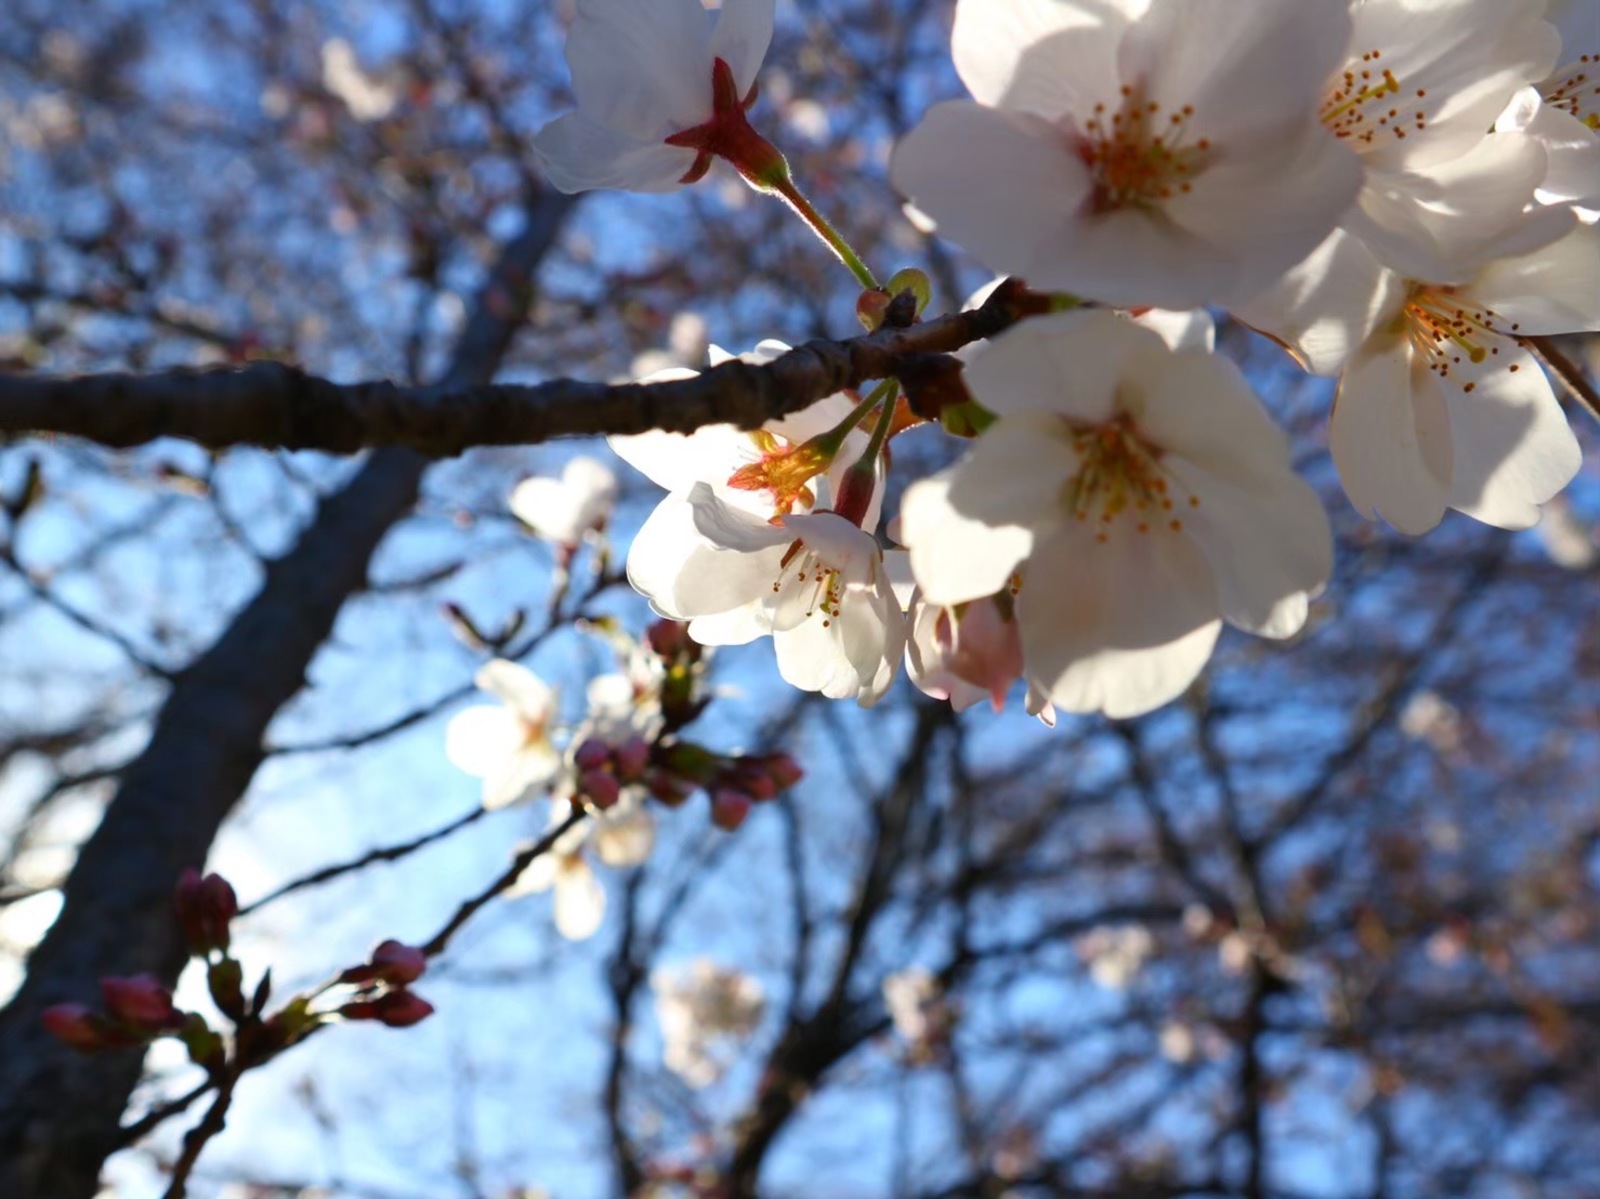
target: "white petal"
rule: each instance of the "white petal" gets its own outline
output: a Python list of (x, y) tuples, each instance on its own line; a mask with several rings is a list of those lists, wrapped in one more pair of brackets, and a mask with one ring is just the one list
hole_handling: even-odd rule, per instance
[(722, 0), (721, 10), (710, 43), (710, 56), (724, 59), (731, 68), (741, 96), (745, 95), (753, 84), (769, 47), (773, 33), (775, 0)]
[(1321, 375), (1337, 375), (1378, 326), (1399, 313), (1405, 299), (1405, 282), (1400, 276), (1384, 268), (1359, 238), (1338, 229), (1276, 285), (1232, 309), (1239, 319), (1286, 345), (1306, 369)]
[(641, 140), (599, 124), (583, 111), (572, 111), (549, 123), (532, 139), (544, 178), (559, 191), (570, 194), (607, 187), (649, 193), (673, 191), (695, 162), (694, 150), (667, 145), (659, 140)]
[(1600, 230), (1584, 224), (1556, 243), (1524, 256), (1495, 261), (1464, 291), (1496, 314), (1502, 327), (1517, 322), (1519, 334), (1535, 336), (1600, 329)]
[(1581, 449), (1546, 378), (1531, 354), (1518, 350), (1509, 360), (1502, 356), (1491, 369), (1477, 374), (1472, 393), (1453, 387), (1448, 392), (1454, 455), (1450, 505), (1492, 526), (1510, 529), (1530, 528), (1540, 520), (1540, 506), (1569, 484), (1583, 462)]
[[(619, 436), (608, 439), (612, 450), (626, 462), (665, 490), (686, 492), (698, 481), (721, 485), (738, 467), (755, 458), (754, 445), (749, 435), (729, 425), (712, 425), (701, 428), (691, 435), (654, 431), (632, 436)], [(694, 377), (694, 372), (682, 372), (684, 377)]]
[(588, 939), (597, 932), (603, 920), (606, 903), (605, 889), (582, 857), (575, 857), (560, 860), (554, 883), (554, 918), (557, 929), (564, 938), (575, 941)]
[[(960, 603), (996, 593), (1008, 585), (1012, 574), (1033, 549), (1035, 532), (1023, 524), (994, 524), (980, 516), (967, 515), (952, 499), (952, 488), (963, 467), (958, 467), (914, 484), (904, 494), (901, 511), (902, 535), (909, 546), (912, 571), (929, 602), (945, 605)], [(962, 486), (963, 503), (970, 490)]]
[(695, 617), (689, 624), (689, 636), (702, 646), (722, 646), (747, 644), (772, 633), (772, 621), (770, 615), (764, 607), (751, 605), (724, 612)]
[(705, 483), (698, 483), (691, 489), (688, 499), (698, 534), (717, 549), (754, 554), (780, 546), (787, 546), (795, 535), (770, 524), (728, 504)]
[(786, 682), (800, 690), (823, 693), (830, 698), (847, 698), (855, 696), (862, 682), (841, 650), (837, 629), (824, 626), (822, 614), (817, 613), (793, 627), (774, 632), (773, 640), (780, 674)]
[(1283, 638), (1298, 633), (1308, 613), (1308, 596), (1320, 593), (1332, 573), (1333, 545), (1328, 519), (1316, 492), (1286, 471), (1273, 487), (1252, 486), (1253, 480), (1215, 476), (1180, 458), (1170, 458), (1166, 468), (1183, 489), (1201, 501), (1198, 507), (1185, 510), (1182, 524), (1211, 563), (1223, 619), (1237, 627), (1264, 637)]
[[(1143, 19), (1131, 25), (1118, 54), (1123, 80), (1144, 80), (1149, 101), (1158, 102), (1166, 113), (1193, 107), (1192, 133), (1244, 154), (1280, 139), (1285, 129), (1315, 115), (1326, 80), (1340, 61), (1350, 33), (1349, 7), (1344, 0), (1160, 0)], [(1247, 79), (1248, 101), (1241, 100), (1240, 88)]]
[(1056, 127), (1038, 117), (985, 108), (966, 101), (949, 101), (930, 108), (920, 125), (898, 143), (890, 163), (894, 186), (936, 222), (940, 235), (966, 247), (994, 271), (1023, 274), (1037, 287), (1072, 287), (1041, 256), (1044, 246), (1059, 238), (1063, 228), (1076, 229), (1077, 213), (1089, 196), (1089, 175)]
[(1167, 703), (1191, 684), (1210, 655), (1220, 626), (1209, 568), (1193, 542), (1180, 533), (1137, 534), (1126, 522), (1117, 522), (1104, 544), (1073, 526), (1040, 545), (1030, 562), (1017, 608), (1028, 674), (1047, 690), (1054, 705), (1073, 713), (1102, 711), (1115, 719), (1138, 715)]
[(1330, 423), (1330, 448), (1344, 488), (1354, 506), (1369, 517), (1379, 514), (1399, 530), (1416, 536), (1438, 525), (1448, 506), (1452, 461), (1449, 412), (1438, 379), (1399, 337), (1375, 339), (1352, 359), (1341, 380)]
[(473, 679), (479, 688), (494, 695), (525, 721), (536, 726), (541, 725), (549, 718), (554, 700), (554, 691), (531, 671), (517, 663), (501, 659), (494, 659), (482, 666)]
[(483, 777), (501, 768), (502, 764), (513, 757), (525, 738), (525, 726), (513, 713), (498, 705), (469, 707), (451, 718), (446, 730), (445, 750), (448, 760), (459, 769), (476, 777)]
[(712, 56), (709, 49), (710, 18), (700, 0), (583, 0), (567, 40), (566, 54), (580, 108), (599, 124), (621, 131), (642, 142), (659, 142), (672, 133), (703, 123), (712, 115)]
[(1039, 317), (1017, 326), (990, 344), (966, 369), (966, 379), (975, 399), (1002, 417), (1045, 414), (1065, 417), (1084, 424), (1099, 424), (1116, 412), (1118, 385), (1129, 357), (1161, 346), (1158, 334), (1106, 311), (1086, 311)]
[(1215, 322), (1205, 309), (1193, 309), (1178, 311), (1162, 309), (1148, 309), (1133, 317), (1135, 323), (1154, 331), (1174, 351), (1194, 349), (1209, 352), (1215, 350)]
[(1091, 108), (1096, 101), (1115, 95), (1119, 81), (1115, 72), (1115, 47), (1127, 23), (1126, 15), (1110, 5), (1065, 0), (959, 0), (952, 33), (952, 53), (958, 73), (976, 101), (989, 106), (1036, 113), (1049, 118)]
[(654, 815), (641, 802), (624, 800), (615, 808), (598, 819), (592, 838), (596, 853), (604, 864), (616, 867), (629, 867), (638, 865), (648, 858), (655, 844), (656, 826)]

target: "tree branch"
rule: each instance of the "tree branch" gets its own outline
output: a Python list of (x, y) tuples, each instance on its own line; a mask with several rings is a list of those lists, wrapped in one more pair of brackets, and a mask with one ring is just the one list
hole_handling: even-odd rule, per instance
[(559, 437), (638, 433), (654, 429), (686, 433), (717, 422), (753, 428), (868, 380), (890, 377), (917, 356), (950, 352), (1007, 329), (1025, 314), (1025, 290), (1015, 284), (1000, 288), (981, 309), (842, 341), (814, 340), (761, 367), (734, 360), (688, 380), (611, 385), (561, 379), (534, 385), (450, 385), (408, 388), (384, 381), (337, 384), (277, 362), (258, 362), (240, 369), (179, 370), (149, 375), (111, 374), (52, 379), (0, 374), (0, 437), (45, 433), (80, 436), (109, 447), (133, 447), (168, 436), (216, 449), (239, 445), (348, 454), (370, 448), (405, 446), (431, 456), (452, 456), (474, 446), (534, 444)]

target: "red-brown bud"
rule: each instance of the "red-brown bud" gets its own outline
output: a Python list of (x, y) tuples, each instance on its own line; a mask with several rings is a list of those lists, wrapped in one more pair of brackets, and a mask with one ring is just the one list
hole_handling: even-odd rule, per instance
[(230, 923), (238, 912), (238, 901), (232, 886), (221, 876), (214, 873), (202, 877), (193, 868), (184, 870), (176, 889), (174, 899), (176, 913), (186, 941), (194, 954), (204, 956), (213, 951), (227, 952), (230, 942)]
[(762, 760), (762, 766), (767, 775), (780, 790), (785, 790), (799, 783), (804, 777), (804, 770), (790, 753), (780, 751), (766, 755)]
[(727, 787), (719, 787), (711, 794), (711, 819), (718, 828), (731, 832), (739, 828), (748, 816), (753, 802), (747, 794)]
[(689, 636), (687, 624), (664, 619), (651, 624), (646, 631), (645, 640), (656, 655), (668, 660), (692, 653), (699, 648)]
[(69, 1047), (84, 1052), (92, 1052), (109, 1047), (114, 1042), (108, 1036), (103, 1019), (80, 1003), (64, 1003), (47, 1008), (41, 1015), (41, 1022), (46, 1031)]
[(396, 1028), (410, 1027), (432, 1015), (435, 1009), (430, 1003), (408, 990), (398, 989), (371, 1000), (360, 1000), (345, 1004), (338, 1010), (346, 1019), (354, 1021), (372, 1020)]
[(144, 1035), (152, 1035), (181, 1026), (184, 1019), (174, 1006), (170, 992), (148, 973), (130, 977), (107, 977), (99, 980), (106, 1012), (109, 1018), (129, 1030)]
[(643, 775), (649, 764), (651, 755), (651, 747), (647, 739), (634, 734), (614, 749), (612, 756), (613, 765), (618, 776), (624, 781), (630, 782), (638, 780)]
[(574, 764), (580, 772), (585, 772), (603, 769), (611, 761), (612, 749), (608, 744), (596, 738), (589, 738), (580, 743), (574, 752)]
[(615, 805), (619, 801), (621, 790), (620, 785), (615, 775), (603, 770), (586, 771), (579, 777), (577, 786), (580, 795), (596, 808), (603, 811)]
[(427, 959), (421, 949), (406, 945), (396, 940), (390, 939), (381, 943), (372, 953), (371, 964), (377, 971), (376, 978), (388, 983), (401, 986), (411, 983), (423, 975), (427, 967)]

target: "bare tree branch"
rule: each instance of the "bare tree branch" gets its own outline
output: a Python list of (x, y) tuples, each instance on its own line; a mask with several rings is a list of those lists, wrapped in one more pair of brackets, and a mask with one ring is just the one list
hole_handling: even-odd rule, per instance
[(239, 369), (181, 370), (148, 375), (111, 374), (52, 379), (0, 374), (0, 435), (73, 434), (113, 448), (135, 446), (171, 436), (216, 449), (239, 445), (339, 453), (402, 445), (432, 456), (452, 456), (474, 446), (534, 444), (559, 437), (638, 433), (656, 428), (682, 433), (720, 422), (751, 428), (806, 407), (835, 392), (898, 373), (917, 357), (953, 351), (1003, 331), (1022, 317), (1025, 292), (1018, 285), (999, 289), (982, 308), (843, 341), (813, 340), (763, 367), (732, 361), (688, 380), (611, 385), (562, 379), (534, 385), (450, 385), (410, 388), (387, 382), (336, 384), (277, 362), (261, 362)]

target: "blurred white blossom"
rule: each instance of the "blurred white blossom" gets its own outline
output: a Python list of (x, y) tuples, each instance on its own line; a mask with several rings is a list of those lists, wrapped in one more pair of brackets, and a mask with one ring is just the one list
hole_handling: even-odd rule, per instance
[(757, 979), (702, 958), (683, 966), (657, 968), (651, 976), (656, 1012), (664, 1044), (664, 1064), (693, 1088), (711, 1085), (725, 1072), (737, 1052), (758, 1027), (765, 1010), (765, 993)]

